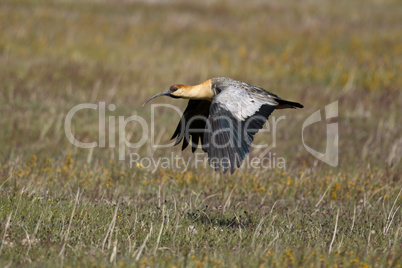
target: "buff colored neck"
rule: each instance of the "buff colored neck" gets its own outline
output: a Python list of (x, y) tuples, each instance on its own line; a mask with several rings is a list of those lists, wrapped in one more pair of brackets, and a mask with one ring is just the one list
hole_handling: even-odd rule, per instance
[(186, 94), (185, 98), (200, 100), (207, 100), (212, 101), (213, 97), (214, 99), (214, 94), (211, 88), (212, 82), (211, 84), (211, 79), (208, 80), (198, 85), (192, 86), (188, 86), (188, 89), (186, 90)]

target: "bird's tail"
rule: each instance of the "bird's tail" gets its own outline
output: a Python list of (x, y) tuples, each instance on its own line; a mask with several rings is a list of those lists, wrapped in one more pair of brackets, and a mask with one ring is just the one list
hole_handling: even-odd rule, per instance
[(296, 102), (293, 102), (285, 100), (279, 98), (274, 100), (278, 102), (278, 106), (277, 104), (276, 109), (295, 108), (301, 108), (305, 107), (301, 104)]

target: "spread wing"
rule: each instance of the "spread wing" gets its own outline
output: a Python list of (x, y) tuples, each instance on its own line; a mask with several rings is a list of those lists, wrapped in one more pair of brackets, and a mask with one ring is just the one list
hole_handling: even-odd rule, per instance
[(192, 153), (197, 149), (199, 143), (201, 143), (203, 151), (206, 151), (202, 143), (204, 139), (204, 132), (208, 116), (211, 103), (210, 101), (202, 100), (189, 100), (188, 104), (178, 125), (171, 139), (177, 138), (174, 145), (179, 144), (183, 139), (182, 150), (183, 150), (188, 146), (191, 135), (192, 147)]
[(246, 90), (232, 86), (221, 87), (221, 92), (214, 98), (210, 106), (209, 115), (205, 131), (203, 144), (208, 154), (210, 164), (217, 170), (222, 167), (223, 173), (225, 173), (230, 169), (232, 174), (236, 167), (240, 167), (241, 163), (249, 152), (255, 134), (263, 127), (269, 116), (279, 103), (272, 97), (267, 97), (266, 94), (260, 95), (255, 93), (251, 95)]

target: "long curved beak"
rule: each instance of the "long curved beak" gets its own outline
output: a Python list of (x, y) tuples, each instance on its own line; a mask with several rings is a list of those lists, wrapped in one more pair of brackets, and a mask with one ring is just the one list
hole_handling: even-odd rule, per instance
[(164, 91), (155, 95), (147, 100), (142, 106), (143, 107), (151, 100), (160, 96), (170, 96), (171, 93), (170, 90), (165, 90), (167, 91)]

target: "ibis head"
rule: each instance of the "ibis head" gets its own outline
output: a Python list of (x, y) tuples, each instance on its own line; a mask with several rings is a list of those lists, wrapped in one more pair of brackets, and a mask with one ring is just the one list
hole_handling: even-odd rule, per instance
[(198, 85), (192, 86), (180, 84), (176, 84), (171, 86), (168, 90), (161, 92), (153, 96), (146, 101), (143, 106), (151, 100), (160, 96), (168, 96), (174, 98), (180, 98), (198, 100), (207, 100), (212, 101), (213, 97), (214, 97), (214, 93), (211, 88), (211, 82), (212, 81), (208, 80)]

